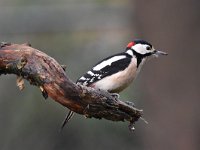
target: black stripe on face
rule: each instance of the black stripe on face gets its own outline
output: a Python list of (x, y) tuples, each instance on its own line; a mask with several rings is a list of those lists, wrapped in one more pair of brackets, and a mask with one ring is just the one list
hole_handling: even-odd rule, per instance
[(153, 54), (150, 52), (151, 53), (141, 54), (138, 53), (134, 50), (132, 50), (134, 55), (136, 56), (137, 62), (137, 68), (138, 68), (143, 59)]

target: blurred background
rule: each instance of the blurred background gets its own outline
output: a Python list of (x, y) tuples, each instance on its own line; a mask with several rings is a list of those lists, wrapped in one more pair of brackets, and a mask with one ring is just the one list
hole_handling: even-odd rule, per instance
[(44, 100), (38, 88), (31, 86), (26, 82), (26, 89), (21, 93), (15, 85), (16, 77), (12, 75), (0, 77), (0, 149), (3, 150), (63, 150), (67, 149), (80, 150), (94, 150), (110, 149), (129, 150), (133, 149), (138, 150), (196, 150), (200, 149), (200, 113), (199, 109), (200, 103), (200, 71), (199, 60), (200, 52), (199, 48), (200, 32), (200, 1), (196, 0), (175, 0), (171, 1), (157, 0), (147, 1), (143, 0), (57, 0), (0, 0), (0, 41), (6, 41), (16, 43), (23, 43), (27, 42), (31, 43), (33, 47), (41, 50), (53, 57), (61, 64), (67, 64), (67, 75), (74, 81), (89, 69), (99, 60), (112, 54), (120, 52), (124, 50), (128, 42), (135, 38), (142, 38), (152, 43), (155, 48), (168, 52), (168, 56), (157, 59), (153, 59), (146, 64), (135, 82), (130, 87), (120, 94), (122, 99), (133, 101), (138, 108), (144, 109), (144, 118), (150, 123), (147, 125), (142, 121), (137, 122), (135, 133), (130, 133), (127, 127), (128, 123), (121, 122), (117, 123), (105, 120), (87, 119), (80, 115), (76, 115), (71, 122), (67, 125), (62, 133), (59, 133), (60, 126), (65, 116), (67, 109), (50, 99)]

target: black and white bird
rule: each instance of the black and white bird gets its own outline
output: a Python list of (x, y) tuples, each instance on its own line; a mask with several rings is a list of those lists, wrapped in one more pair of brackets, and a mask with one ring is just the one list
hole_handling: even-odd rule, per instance
[[(151, 56), (167, 55), (167, 53), (160, 51), (156, 50), (151, 44), (143, 40), (138, 39), (133, 41), (128, 44), (125, 51), (124, 52), (113, 55), (102, 60), (92, 67), (92, 69), (87, 72), (77, 80), (77, 84), (88, 86), (93, 88), (107, 91), (111, 93), (118, 93), (120, 92), (130, 85), (130, 84), (136, 77), (145, 61)], [(62, 125), (62, 129), (66, 123), (71, 119), (73, 115), (73, 111), (70, 111), (66, 117)]]

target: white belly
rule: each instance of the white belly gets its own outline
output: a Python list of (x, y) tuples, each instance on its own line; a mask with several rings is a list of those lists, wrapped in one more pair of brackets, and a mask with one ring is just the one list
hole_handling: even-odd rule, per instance
[(111, 92), (115, 92), (118, 93), (120, 92), (128, 86), (135, 78), (139, 70), (137, 69), (137, 65), (136, 61), (138, 61), (134, 58), (132, 58), (131, 65), (130, 63), (129, 67), (124, 70), (117, 73), (111, 76), (106, 77), (99, 81), (98, 81), (92, 85), (95, 89), (96, 88), (104, 90)]

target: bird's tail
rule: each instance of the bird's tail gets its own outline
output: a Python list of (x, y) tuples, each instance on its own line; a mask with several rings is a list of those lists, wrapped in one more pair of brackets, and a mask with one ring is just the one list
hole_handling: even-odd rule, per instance
[[(60, 131), (61, 130), (62, 132), (62, 130), (67, 123), (69, 122), (72, 117), (73, 117), (74, 113), (73, 111), (69, 110), (69, 111), (64, 120), (62, 123)], [(76, 85), (78, 81), (77, 79), (76, 83)]]
[(66, 116), (62, 124), (61, 129), (61, 131), (64, 127), (69, 121), (73, 116), (74, 114), (74, 112), (70, 110)]

